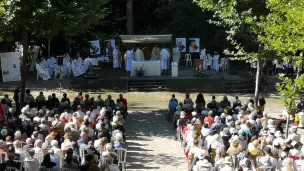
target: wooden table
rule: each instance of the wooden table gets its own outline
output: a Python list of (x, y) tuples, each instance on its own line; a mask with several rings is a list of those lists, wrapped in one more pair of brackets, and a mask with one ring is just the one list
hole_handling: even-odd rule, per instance
[(194, 66), (195, 68), (199, 68), (199, 65), (202, 65), (203, 68), (203, 61), (200, 59), (194, 59)]

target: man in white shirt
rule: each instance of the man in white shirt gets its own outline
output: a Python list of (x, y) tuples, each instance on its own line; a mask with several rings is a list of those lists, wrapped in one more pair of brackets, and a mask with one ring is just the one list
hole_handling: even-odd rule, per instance
[(164, 48), (160, 51), (160, 55), (162, 66), (162, 70), (167, 70), (167, 62), (169, 55), (169, 53), (165, 47), (162, 47)]

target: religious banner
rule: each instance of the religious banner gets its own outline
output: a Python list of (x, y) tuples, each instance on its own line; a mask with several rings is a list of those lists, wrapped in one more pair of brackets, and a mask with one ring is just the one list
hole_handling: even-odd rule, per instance
[(90, 51), (90, 55), (100, 55), (101, 53), (100, 48), (100, 44), (99, 40), (93, 40), (95, 41), (90, 41), (91, 45)]
[(2, 70), (2, 74), (3, 82), (19, 81), (21, 80), (20, 65), (19, 54), (16, 52), (9, 52), (7, 53), (0, 53), (1, 63)]
[(189, 38), (189, 52), (192, 53), (199, 52), (200, 50), (200, 38)]
[(186, 38), (176, 38), (176, 45), (178, 48), (180, 52), (186, 52)]
[(32, 57), (30, 68), (30, 71), (34, 71), (34, 70), (36, 66), (37, 58), (40, 50), (40, 46), (33, 46), (32, 53), (33, 56)]
[(113, 51), (115, 47), (115, 40), (113, 39), (109, 40), (108, 40), (106, 44), (106, 56), (112, 56), (113, 55)]

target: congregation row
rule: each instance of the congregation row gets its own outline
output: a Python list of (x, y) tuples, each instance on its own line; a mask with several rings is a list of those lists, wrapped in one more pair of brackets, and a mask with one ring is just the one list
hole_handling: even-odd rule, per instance
[(25, 106), (20, 108), (15, 111), (14, 103), (20, 105), (19, 97), (14, 95), (14, 101), (7, 95), (1, 100), (0, 111), (0, 119), (1, 123), (0, 130), (0, 170), (7, 170), (11, 171), (18, 170), (30, 171), (47, 170), (61, 170), (76, 171), (80, 170), (87, 171), (114, 171), (125, 170), (126, 151), (125, 130), (124, 122), (127, 116), (127, 101), (121, 93), (115, 103), (110, 94), (104, 101), (99, 94), (96, 99), (87, 94), (83, 96), (81, 91), (71, 101), (67, 96), (67, 94), (63, 94), (63, 98), (59, 100), (54, 93), (46, 98), (42, 91), (35, 99), (31, 94), (30, 90), (26, 90)]
[[(254, 108), (254, 101), (251, 99), (243, 103), (236, 97), (234, 102), (231, 103), (225, 95), (222, 101), (218, 101), (214, 95), (210, 102), (206, 102), (203, 95), (199, 94), (194, 102), (187, 93), (185, 100), (179, 103), (174, 94), (169, 103), (169, 115), (173, 115), (173, 119), (174, 125), (177, 129), (176, 139), (181, 140), (185, 155), (189, 163), (189, 171), (208, 171), (212, 170), (223, 171), (256, 171), (272, 171), (276, 170), (281, 171), (299, 171), (304, 169), (304, 155), (301, 151), (302, 145), (300, 141), (300, 136), (297, 132), (297, 127), (293, 126), (288, 129), (288, 137), (284, 138), (286, 134), (283, 130), (283, 126), (286, 121), (283, 117), (279, 120), (268, 118), (267, 114), (264, 110), (266, 102), (262, 97), (259, 101), (259, 109)], [(301, 103), (303, 107), (304, 101), (302, 97)]]

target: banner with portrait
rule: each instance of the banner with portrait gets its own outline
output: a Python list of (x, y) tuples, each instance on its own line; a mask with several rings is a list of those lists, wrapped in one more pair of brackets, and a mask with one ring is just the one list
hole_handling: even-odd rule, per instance
[(115, 47), (115, 40), (113, 39), (106, 41), (106, 56), (112, 56), (113, 55), (113, 51)]
[(20, 65), (20, 61), (18, 52), (9, 52), (7, 53), (0, 53), (1, 63), (2, 70), (2, 74), (3, 82), (20, 81), (21, 79)]
[(200, 52), (200, 38), (189, 38), (189, 52), (192, 53)]
[(176, 45), (178, 48), (180, 52), (186, 52), (186, 38), (176, 38)]
[(90, 49), (90, 55), (100, 55), (101, 53), (100, 48), (100, 44), (99, 40), (93, 40), (95, 41), (90, 41), (91, 46)]

